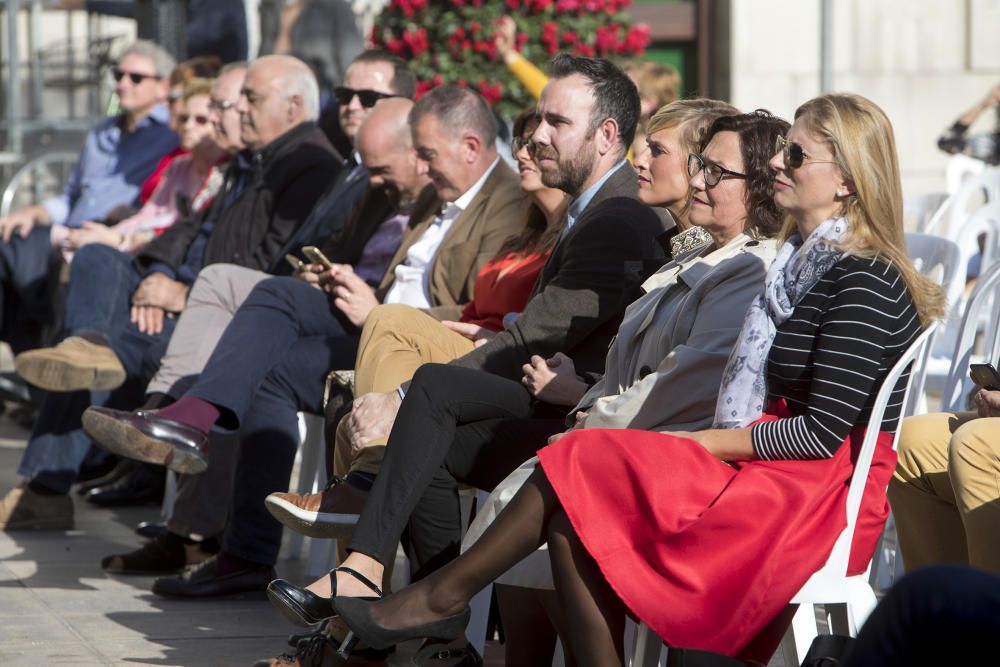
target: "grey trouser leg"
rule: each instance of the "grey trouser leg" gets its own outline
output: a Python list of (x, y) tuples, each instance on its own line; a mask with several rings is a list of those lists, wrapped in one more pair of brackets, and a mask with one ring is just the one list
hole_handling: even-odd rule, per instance
[(187, 304), (179, 319), (158, 371), (147, 387), (147, 393), (159, 392), (178, 398), (182, 396), (202, 371), (217, 343), (237, 310), (255, 286), (270, 275), (263, 272), (229, 264), (214, 264), (202, 269), (189, 294)]
[(175, 534), (198, 539), (222, 535), (225, 529), (232, 500), (234, 477), (238, 457), (240, 437), (238, 433), (224, 433), (213, 431), (209, 436), (208, 469), (199, 475), (179, 475), (177, 493), (172, 516), (168, 523), (168, 529)]

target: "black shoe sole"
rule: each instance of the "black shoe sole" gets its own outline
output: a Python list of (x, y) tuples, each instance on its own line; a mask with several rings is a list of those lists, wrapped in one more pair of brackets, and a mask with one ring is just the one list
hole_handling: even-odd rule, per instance
[(331, 617), (316, 618), (307, 612), (299, 603), (289, 596), (272, 582), (268, 587), (266, 592), (268, 597), (271, 602), (285, 618), (294, 624), (303, 627), (310, 627), (320, 623)]

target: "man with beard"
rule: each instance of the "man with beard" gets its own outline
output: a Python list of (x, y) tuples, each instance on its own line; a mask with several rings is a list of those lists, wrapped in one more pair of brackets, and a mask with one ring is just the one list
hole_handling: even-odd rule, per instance
[[(639, 106), (636, 88), (618, 68), (604, 60), (562, 55), (553, 60), (550, 79), (537, 110), (541, 121), (533, 136), (537, 161), (545, 184), (562, 189), (573, 196), (564, 230), (540, 275), (531, 300), (518, 318), (480, 347), (446, 365), (424, 364), (408, 387), (384, 394), (369, 394), (356, 400), (352, 417), (353, 445), (361, 444), (348, 478), (317, 495), (274, 494), (267, 500), (269, 509), (285, 523), (314, 535), (342, 537), (357, 522), (348, 550), (379, 555), (400, 538), (406, 524), (414, 579), (424, 576), (458, 554), (460, 530), (457, 490), (460, 481), (488, 490), (555, 434), (564, 430), (568, 407), (534, 401), (520, 381), (523, 367), (535, 355), (547, 358), (564, 351), (586, 379), (602, 373), (608, 344), (646, 269), (658, 267), (661, 256), (653, 239), (663, 228), (653, 211), (636, 200), (636, 175), (624, 158), (634, 133)], [(415, 414), (434, 416), (436, 428), (453, 435), (446, 451), (363, 447), (393, 428), (406, 433)], [(365, 594), (366, 585), (343, 570), (309, 586), (315, 596)], [(296, 598), (295, 588), (280, 580), (271, 586), (273, 600)], [(374, 565), (360, 574), (377, 583), (383, 572)], [(373, 487), (365, 493), (365, 478), (377, 472)]]

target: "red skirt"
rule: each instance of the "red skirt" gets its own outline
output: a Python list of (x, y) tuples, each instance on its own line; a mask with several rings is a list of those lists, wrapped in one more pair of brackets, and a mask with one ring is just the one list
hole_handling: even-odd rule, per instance
[[(541, 464), (573, 526), (614, 590), (634, 615), (671, 645), (736, 655), (779, 614), (815, 571), (822, 567), (846, 523), (845, 508), (849, 482), (865, 430), (856, 427), (831, 459), (808, 461), (753, 461), (730, 465), (718, 460), (694, 440), (637, 430), (590, 429), (577, 431), (538, 452)], [(872, 556), (889, 510), (885, 492), (896, 461), (890, 433), (880, 433), (855, 533), (848, 574), (864, 573)], [(778, 419), (779, 415), (767, 414), (760, 421)]]

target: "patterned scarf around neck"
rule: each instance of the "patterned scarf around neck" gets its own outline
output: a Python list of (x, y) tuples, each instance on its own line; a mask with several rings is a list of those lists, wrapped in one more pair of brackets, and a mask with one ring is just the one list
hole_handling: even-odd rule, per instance
[(754, 300), (746, 316), (739, 337), (726, 365), (716, 409), (713, 428), (743, 428), (762, 416), (767, 393), (766, 378), (767, 359), (777, 328), (788, 319), (801, 299), (845, 253), (834, 246), (846, 239), (848, 227), (846, 218), (840, 217), (822, 222), (804, 242), (797, 231), (784, 243), (767, 273), (764, 292)]

